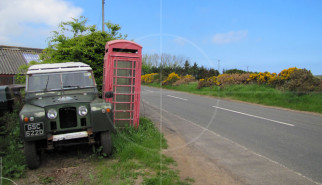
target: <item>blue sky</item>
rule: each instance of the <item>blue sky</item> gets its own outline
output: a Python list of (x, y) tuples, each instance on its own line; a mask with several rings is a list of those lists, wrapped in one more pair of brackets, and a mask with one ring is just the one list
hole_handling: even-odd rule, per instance
[[(260, 71), (279, 72), (283, 69), (291, 67), (306, 68), (316, 75), (322, 75), (322, 0), (224, 0), (205, 0), (193, 1), (165, 0), (159, 1), (149, 0), (120, 0), (116, 1), (106, 0), (105, 9), (105, 19), (122, 26), (121, 32), (128, 35), (128, 39), (133, 40), (142, 45), (144, 53), (167, 53), (187, 57), (191, 63), (196, 62), (201, 66), (218, 68), (218, 60), (220, 60), (220, 70), (235, 68), (253, 71)], [(50, 35), (50, 31), (55, 30), (59, 21), (64, 21), (71, 17), (76, 17), (82, 15), (88, 18), (90, 25), (95, 24), (101, 29), (101, 0), (1, 0), (0, 5), (0, 45), (13, 45), (43, 48), (47, 45), (47, 39)]]

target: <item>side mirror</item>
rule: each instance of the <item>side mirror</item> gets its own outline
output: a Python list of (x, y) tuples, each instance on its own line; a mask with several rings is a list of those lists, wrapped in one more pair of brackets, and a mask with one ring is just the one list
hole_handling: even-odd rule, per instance
[(114, 97), (114, 93), (111, 91), (105, 93), (105, 98), (113, 98)]

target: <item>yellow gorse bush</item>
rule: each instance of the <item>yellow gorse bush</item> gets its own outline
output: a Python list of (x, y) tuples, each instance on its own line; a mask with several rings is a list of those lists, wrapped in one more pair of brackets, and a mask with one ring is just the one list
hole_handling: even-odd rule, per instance
[(146, 74), (141, 76), (141, 82), (146, 83), (152, 83), (155, 75), (159, 74), (157, 73), (152, 73), (150, 74)]
[(187, 84), (191, 82), (195, 81), (195, 77), (194, 77), (191, 75), (186, 75), (182, 77), (181, 78), (181, 79), (176, 81), (173, 83), (171, 84), (177, 86), (179, 85), (186, 84)]
[(181, 79), (179, 75), (174, 72), (173, 72), (169, 74), (166, 80), (163, 81), (162, 84), (171, 84), (175, 82), (176, 82), (176, 81)]
[(281, 71), (278, 75), (281, 79), (282, 80), (288, 80), (290, 76), (294, 71), (299, 70), (298, 68), (294, 67), (286, 69), (285, 69)]
[(257, 74), (250, 74), (248, 79), (246, 80), (249, 81), (256, 81), (260, 84), (265, 84), (263, 83), (272, 84), (277, 80), (277, 74), (275, 73), (265, 72), (261, 72)]
[(191, 75), (186, 75), (182, 78), (189, 79), (196, 79)]

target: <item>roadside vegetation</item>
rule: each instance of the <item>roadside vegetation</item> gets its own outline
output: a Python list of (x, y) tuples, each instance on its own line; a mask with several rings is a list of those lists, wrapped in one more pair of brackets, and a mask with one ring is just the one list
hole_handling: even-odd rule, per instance
[(20, 110), (22, 106), (16, 102), (13, 113), (5, 113), (0, 119), (0, 156), (2, 160), (0, 160), (1, 164), (0, 163), (2, 177), (13, 179), (11, 178), (19, 178), (24, 176), (26, 167), (25, 161), (23, 153), (23, 144), (20, 139), (20, 129), (18, 119), (18, 115)]
[(250, 73), (245, 71), (234, 69), (224, 71), (224, 74), (197, 79), (197, 77), (188, 74), (186, 75), (179, 75), (173, 72), (166, 76), (164, 76), (161, 69), (161, 73), (154, 73), (142, 75), (141, 80), (143, 84), (157, 87), (161, 87), (181, 91), (197, 94), (205, 95), (228, 98), (249, 102), (298, 110), (322, 113), (322, 79), (313, 76), (309, 70), (294, 67), (283, 70), (279, 73), (262, 72), (256, 73)]
[(139, 184), (189, 184), (190, 180), (180, 181), (179, 172), (171, 167), (176, 166), (176, 162), (171, 158), (161, 154), (162, 149), (167, 148), (167, 143), (163, 136), (149, 119), (145, 118), (140, 118), (140, 125), (138, 129), (131, 127), (126, 128), (119, 132), (113, 137), (114, 149), (114, 153), (112, 157), (112, 162), (105, 160), (101, 160), (97, 161), (97, 172), (95, 184), (135, 184), (136, 181)]
[[(176, 163), (173, 159), (162, 154), (162, 150), (167, 148), (167, 142), (163, 136), (154, 125), (152, 121), (146, 118), (140, 118), (140, 124), (139, 128), (130, 127), (124, 128), (112, 136), (113, 142), (113, 151), (112, 156), (106, 158), (101, 155), (100, 148), (96, 148), (93, 153), (79, 154), (79, 158), (83, 158), (84, 161), (89, 161), (95, 170), (90, 175), (90, 184), (133, 184), (137, 183), (142, 184), (189, 184), (194, 181), (190, 179), (182, 181), (179, 176), (179, 171), (175, 170)], [(2, 161), (2, 177), (7, 178), (2, 180), (2, 184), (11, 184), (8, 179), (15, 181), (22, 178), (26, 178), (27, 169), (23, 153), (23, 145), (19, 137), (19, 130), (18, 113), (21, 106), (17, 105), (13, 113), (6, 113), (0, 120), (2, 124), (1, 129), (0, 145)], [(39, 177), (38, 181), (43, 184), (54, 183), (56, 178), (51, 174)], [(88, 177), (79, 177), (78, 183), (88, 182)], [(44, 155), (50, 155), (45, 153)]]

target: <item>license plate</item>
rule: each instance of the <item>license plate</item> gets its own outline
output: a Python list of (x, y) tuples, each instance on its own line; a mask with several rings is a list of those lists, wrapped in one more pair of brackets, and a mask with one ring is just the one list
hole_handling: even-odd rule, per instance
[(25, 135), (26, 137), (30, 137), (44, 135), (44, 128), (43, 123), (28, 123), (30, 124), (25, 124)]

